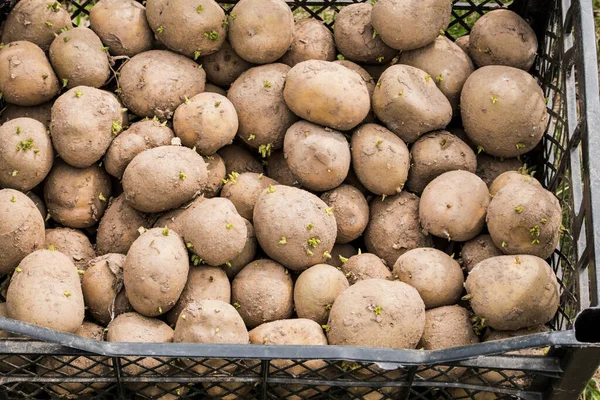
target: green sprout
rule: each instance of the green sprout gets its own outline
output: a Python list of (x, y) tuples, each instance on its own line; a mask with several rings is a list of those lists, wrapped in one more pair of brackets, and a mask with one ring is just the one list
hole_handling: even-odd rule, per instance
[(446, 139), (441, 139), (440, 142), (441, 147), (444, 147), (446, 145), (447, 141)]
[(13, 203), (16, 203), (16, 197), (14, 196), (12, 196), (10, 201)]
[(376, 30), (377, 29), (373, 29), (372, 39), (375, 39), (378, 34)]
[(384, 56), (379, 56), (381, 57), (376, 58), (376, 60), (378, 63), (382, 63), (384, 60)]
[(162, 308), (159, 306), (158, 309), (159, 314), (162, 314), (163, 312)]
[(323, 325), (321, 326), (323, 330), (327, 333), (330, 332), (330, 328), (331, 329), (329, 325)]
[(539, 225), (536, 225), (530, 229), (530, 233), (532, 238), (532, 240), (531, 244), (538, 244), (540, 243), (539, 238), (540, 234), (540, 230)]
[(517, 143), (515, 146), (517, 150), (519, 150), (525, 147), (525, 144), (521, 143)]
[(18, 175), (19, 171), (17, 170), (13, 170), (11, 174), (12, 177), (16, 177)]
[(199, 69), (203, 69), (203, 65), (201, 64), (200, 64), (196, 67)]
[(281, 237), (280, 242), (279, 240), (279, 245), (283, 245), (287, 244), (287, 240), (286, 237)]
[(321, 242), (319, 238), (313, 237), (314, 238), (309, 238), (307, 241), (308, 245), (314, 248), (316, 248)]
[(186, 248), (187, 248), (189, 249), (194, 247), (193, 244), (194, 243), (188, 242), (186, 244)]
[(53, 12), (58, 12), (61, 7), (61, 4), (58, 2), (56, 1), (51, 4), (47, 4), (46, 8), (50, 10)]
[(29, 138), (28, 140), (24, 141), (20, 141), (20, 145), (17, 146), (17, 151), (21, 150), (26, 151), (32, 148), (34, 140), (33, 138)]
[(81, 98), (83, 94), (84, 93), (80, 90), (75, 90), (74, 93), (76, 97), (77, 98)]
[(472, 299), (473, 297), (473, 295), (472, 294), (468, 294), (464, 296), (460, 299), (463, 301), (468, 301)]
[(71, 292), (69, 291), (65, 291), (64, 294), (64, 296), (69, 297), (71, 296)]
[(440, 35), (445, 35), (445, 31), (442, 29), (440, 29), (439, 32)]
[(236, 301), (236, 302), (233, 303), (234, 308), (238, 309), (242, 306), (241, 305), (240, 303)]
[(337, 57), (338, 60), (345, 60), (345, 58), (342, 54), (338, 54)]
[(199, 15), (203, 10), (203, 6), (201, 5), (199, 5), (196, 10), (196, 11)]
[(308, 250), (307, 248), (306, 253), (308, 256), (313, 256), (313, 252), (309, 249)]
[(267, 193), (270, 194), (274, 193), (276, 190), (274, 186), (273, 185), (269, 185), (268, 190), (267, 188)]
[(219, 33), (214, 30), (210, 31), (212, 32), (205, 32), (203, 36), (211, 40), (215, 41), (219, 39)]
[(333, 215), (333, 211), (334, 207), (332, 206), (333, 207), (326, 208), (325, 211), (326, 212), (328, 216), (332, 216)]
[(42, 77), (44, 80), (48, 78), (50, 76), (47, 74), (42, 74)]
[(331, 310), (332, 306), (332, 305), (330, 302), (329, 304), (327, 304), (323, 307), (327, 310)]
[(382, 306), (378, 306), (380, 305), (377, 306), (373, 308), (373, 312), (377, 315), (381, 315), (382, 310)]
[(24, 270), (21, 269), (23, 268), (17, 267), (15, 268), (15, 272), (20, 273)]
[(83, 270), (78, 269), (77, 271), (78, 275), (84, 275), (85, 273), (85, 271)]
[(309, 223), (306, 227), (307, 230), (312, 230), (314, 226), (312, 223)]
[(33, 150), (34, 154), (37, 154), (41, 151), (39, 149), (35, 149)]
[(379, 88), (381, 87), (381, 81), (379, 81), (376, 83), (376, 87)]
[(161, 232), (163, 236), (169, 236), (169, 231), (168, 226), (164, 226), (166, 227), (161, 231), (163, 232)]
[(517, 264), (521, 264), (521, 261), (518, 255), (517, 257), (516, 255), (515, 259), (515, 263)]
[(332, 257), (332, 255), (327, 251), (326, 250), (323, 254), (323, 258), (327, 259), (331, 259)]
[(496, 104), (498, 101), (498, 97), (494, 95), (493, 94), (490, 98), (490, 99), (492, 103), (492, 104)]
[(48, 248), (49, 251), (55, 251), (55, 246), (52, 244), (50, 244)]
[(197, 255), (192, 255), (191, 258), (191, 260), (194, 266), (198, 266), (199, 265), (203, 262), (202, 258), (201, 258)]
[(477, 145), (477, 154), (479, 154), (484, 151), (484, 148), (483, 147), (479, 145), (478, 147)]
[[(400, 98), (402, 95), (403, 97), (403, 91), (402, 89), (399, 93)], [(380, 83), (379, 84), (380, 86)]]
[(234, 20), (238, 17), (237, 16), (236, 14), (230, 14), (231, 19)]
[(508, 246), (506, 242), (504, 241), (501, 242), (501, 247), (504, 248), (506, 248)]
[(104, 51), (108, 52), (110, 48), (109, 46), (103, 46), (102, 45), (101, 50)]
[(431, 75), (427, 74), (425, 77), (425, 81), (428, 82), (431, 80)]
[(251, 141), (255, 139), (257, 137), (253, 134), (250, 134), (248, 138), (248, 141)]
[(441, 73), (436, 77), (436, 81), (439, 83), (441, 83), (443, 80), (443, 74)]
[(519, 214), (521, 214), (523, 211), (523, 206), (521, 205), (518, 206), (513, 209)]
[(16, 129), (16, 134), (19, 135), (22, 133), (22, 130), (20, 126), (17, 126)]
[(161, 24), (161, 27), (160, 25), (156, 32), (159, 34), (163, 33), (164, 29), (164, 28)]
[(64, 26), (66, 27), (61, 28), (60, 32), (63, 33), (71, 29), (70, 28), (69, 26), (68, 26)]
[(187, 176), (184, 172), (180, 172), (179, 175), (179, 179), (183, 181), (185, 181), (187, 177)]
[(219, 102), (215, 102), (214, 106), (216, 107), (214, 108), (218, 108), (220, 106), (221, 102), (222, 101), (217, 101)]
[(45, 218), (46, 223), (48, 220), (49, 222), (50, 217), (51, 219), (51, 214), (49, 213), (48, 212)]
[(485, 328), (486, 326), (486, 318), (480, 318), (476, 316), (471, 319), (471, 320), (473, 324), (473, 328), (474, 332), (476, 335), (480, 335)]
[(264, 81), (264, 87), (266, 88), (270, 88), (271, 86), (271, 82), (268, 81)]
[(386, 199), (387, 195), (386, 194), (382, 194), (382, 198), (381, 201), (384, 201)]
[(261, 180), (264, 178), (264, 173), (262, 173), (258, 175), (258, 179)]
[(378, 140), (376, 143), (376, 147), (379, 149), (381, 149), (382, 141), (383, 140)]
[(120, 122), (118, 121), (113, 121), (112, 123), (111, 130), (113, 135), (116, 135), (122, 131), (122, 126)]
[(226, 229), (229, 230), (231, 230), (233, 228), (233, 224), (229, 223), (226, 224)]
[(222, 22), (222, 27), (226, 28), (227, 27), (229, 26), (229, 21), (226, 19), (225, 18)]
[(194, 50), (194, 58), (192, 59), (196, 60), (200, 57), (201, 53), (201, 51), (200, 50), (196, 50), (195, 52)]
[(259, 146), (258, 151), (262, 158), (265, 158), (271, 155), (272, 148), (272, 144), (270, 143), (268, 144)]
[(100, 201), (106, 202), (106, 199), (102, 192), (101, 191), (98, 197)]
[(45, 25), (49, 27), (52, 27), (53, 25), (53, 23), (49, 21), (45, 21)]
[(228, 261), (224, 264), (229, 268), (233, 267), (232, 266), (231, 262), (229, 261)]
[(70, 39), (69, 37), (65, 36), (63, 39), (63, 40), (66, 44)]
[(543, 224), (546, 224), (548, 220), (546, 217), (542, 217), (540, 222)]
[(345, 264), (348, 260), (348, 258), (344, 257), (341, 255), (338, 256), (339, 260), (343, 263), (341, 264)]

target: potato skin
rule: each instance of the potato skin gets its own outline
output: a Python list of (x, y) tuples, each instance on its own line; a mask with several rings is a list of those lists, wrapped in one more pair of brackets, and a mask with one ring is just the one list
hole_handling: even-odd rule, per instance
[(247, 172), (264, 173), (264, 169), (261, 163), (245, 148), (238, 145), (229, 145), (222, 148), (218, 151), (218, 155), (223, 159), (226, 167), (226, 174), (228, 175), (233, 172), (242, 173)]
[(351, 61), (347, 60), (336, 60), (332, 63), (338, 64), (350, 69), (355, 72), (359, 74), (363, 79), (367, 86), (368, 93), (371, 97), (375, 88), (375, 82), (373, 78), (368, 71), (361, 66)]
[(281, 59), (281, 62), (292, 67), (301, 62), (312, 59), (327, 61), (331, 61), (335, 60), (336, 54), (336, 50), (332, 34), (322, 21), (312, 18), (307, 18), (296, 22), (294, 26), (293, 36), (293, 40), (289, 49)]
[(352, 285), (362, 280), (373, 279), (392, 280), (392, 275), (389, 269), (384, 263), (384, 261), (374, 254), (368, 253), (362, 253), (360, 254), (354, 255), (346, 259), (341, 268), (349, 282)]
[(221, 193), (221, 197), (225, 198), (231, 201), (240, 215), (240, 216), (252, 222), (254, 207), (260, 194), (271, 185), (278, 185), (276, 181), (261, 174), (250, 172), (245, 172), (237, 176), (233, 174), (223, 186)]
[(255, 66), (255, 65), (245, 60), (235, 53), (228, 41), (226, 39), (220, 48), (215, 52), (202, 58), (201, 62), (206, 73), (207, 81), (224, 88), (229, 88), (232, 83), (245, 71)]
[(484, 260), (489, 258), (502, 255), (502, 251), (496, 247), (490, 235), (479, 235), (464, 244), (461, 250), (461, 254), (462, 264), (468, 273), (479, 263)]
[(506, 171), (501, 174), (494, 180), (490, 186), (490, 195), (494, 196), (498, 192), (505, 187), (509, 185), (522, 183), (531, 185), (538, 188), (542, 188), (541, 183), (537, 179), (532, 176), (527, 174), (522, 171)]
[(474, 312), (479, 318), (485, 318), (489, 326), (498, 330), (514, 330), (544, 324), (552, 319), (559, 306), (559, 286), (555, 274), (547, 263), (539, 257), (526, 255), (502, 256), (490, 258), (479, 263), (468, 275), (465, 285), (468, 294), (472, 296), (470, 302)]
[(258, 243), (256, 237), (254, 228), (248, 220), (245, 220), (247, 231), (246, 241), (241, 253), (227, 264), (219, 266), (226, 272), (229, 279), (233, 279), (243, 268), (256, 258), (258, 247)]
[(466, 54), (470, 56), (469, 52), (470, 36), (468, 35), (464, 35), (464, 36), (457, 38), (454, 42), (457, 46), (461, 48)]
[(285, 158), (283, 151), (272, 152), (268, 159), (268, 163), (266, 167), (266, 175), (275, 180), (280, 184), (289, 186), (302, 187), (298, 181), (295, 177), (290, 169), (288, 164)]
[(366, 228), (369, 220), (369, 206), (363, 194), (357, 189), (349, 185), (343, 184), (328, 192), (322, 194), (320, 198), (331, 207), (333, 207), (333, 213), (336, 219), (337, 231), (336, 243), (348, 243), (360, 237)]
[(223, 180), (227, 178), (225, 162), (217, 153), (212, 155), (203, 157), (206, 164), (208, 177), (205, 185), (202, 191), (202, 195), (207, 198), (218, 197), (223, 186)]
[(517, 171), (523, 166), (522, 162), (517, 158), (498, 158), (482, 153), (477, 155), (477, 169), (476, 173), (489, 187), (498, 176), (503, 173), (509, 171)]
[(67, 228), (60, 228), (48, 229), (45, 232), (45, 248), (49, 249), (51, 245), (55, 251), (59, 251), (69, 257), (77, 269), (81, 271), (85, 271), (90, 260), (96, 257), (95, 251), (90, 242), (89, 238), (82, 232), (78, 230)]
[(325, 260), (324, 263), (333, 266), (337, 268), (343, 268), (343, 259), (348, 259), (358, 253), (357, 249), (351, 244), (348, 243), (344, 244), (335, 244), (330, 252), (332, 257)]
[(37, 250), (26, 257), (18, 264), (21, 272), (17, 272), (12, 276), (6, 297), (8, 316), (13, 319), (68, 333), (74, 333), (81, 327), (84, 317), (84, 303), (79, 276), (75, 267), (69, 257), (57, 251)]
[(301, 118), (317, 124), (340, 130), (350, 130), (363, 121), (370, 111), (370, 98), (365, 82), (357, 73), (337, 64), (331, 62), (316, 60), (310, 60), (299, 63), (288, 72), (285, 86), (283, 92), (286, 104), (297, 115)]
[(47, 128), (49, 127), (51, 119), (51, 108), (53, 104), (53, 101), (49, 101), (36, 106), (27, 107), (25, 106), (19, 106), (12, 104), (7, 104), (4, 110), (2, 111), (0, 123), (3, 124), (11, 120), (18, 118), (30, 118), (39, 121)]
[(43, 248), (45, 241), (44, 220), (32, 200), (22, 193), (16, 190), (10, 189), (0, 189), (0, 274), (10, 274), (21, 261), (21, 260), (34, 251)]

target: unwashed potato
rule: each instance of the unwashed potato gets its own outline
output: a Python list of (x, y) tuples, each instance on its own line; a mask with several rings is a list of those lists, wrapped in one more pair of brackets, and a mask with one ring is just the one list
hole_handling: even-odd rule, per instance
[(224, 269), (229, 279), (233, 279), (243, 268), (256, 258), (258, 248), (258, 244), (253, 225), (247, 220), (245, 220), (247, 232), (246, 242), (242, 251), (239, 255), (230, 261), (229, 264), (221, 265), (221, 268)]
[(105, 45), (108, 46), (111, 54), (117, 56), (125, 56), (132, 57), (139, 53), (150, 50), (152, 47), (153, 33), (147, 23), (145, 7), (137, 1), (131, 0), (100, 0), (94, 6), (90, 12), (90, 27), (100, 38)]
[(280, 184), (290, 186), (300, 187), (301, 185), (295, 177), (290, 169), (288, 164), (285, 158), (283, 151), (279, 151), (275, 152), (272, 152), (268, 159), (268, 163), (266, 167), (266, 175), (278, 182)]
[(261, 163), (245, 148), (238, 145), (229, 145), (222, 148), (218, 151), (218, 155), (223, 159), (226, 167), (226, 174), (228, 175), (233, 172), (242, 173), (247, 172), (264, 173), (264, 169)]
[(331, 253), (337, 234), (337, 225), (331, 208), (324, 202), (316, 196), (306, 191), (288, 186), (278, 185), (270, 187), (262, 192), (255, 205), (253, 219), (258, 241), (261, 247), (269, 257), (283, 264), (287, 268), (294, 270), (302, 270), (314, 265), (321, 263), (332, 257)]
[(244, 72), (254, 66), (254, 65), (245, 60), (235, 53), (228, 41), (224, 41), (221, 47), (215, 52), (202, 58), (201, 62), (206, 74), (208, 81), (223, 88), (227, 88)]
[[(410, 143), (415, 142), (423, 133), (446, 128), (452, 117), (452, 105), (436, 85), (436, 79), (422, 70), (411, 66), (398, 64), (390, 67), (381, 75), (372, 97), (373, 109), (377, 117), (393, 132), (406, 142)], [(396, 0), (383, 0), (388, 2)]]
[(398, 52), (384, 43), (371, 24), (371, 17), (373, 6), (368, 3), (357, 3), (343, 7), (336, 16), (335, 21), (335, 28), (334, 32), (335, 44), (339, 52), (346, 58), (353, 61), (374, 64), (387, 64), (395, 57)]
[(497, 177), (492, 183), (489, 190), (492, 197), (498, 192), (505, 187), (516, 183), (520, 183), (529, 184), (533, 186), (539, 188), (543, 188), (540, 182), (532, 176), (526, 173), (526, 171), (520, 170), (518, 171), (510, 171), (504, 172)]
[(383, 0), (374, 4), (372, 12), (372, 24), (383, 41), (389, 46), (398, 50), (411, 50), (423, 47), (435, 40), (441, 30), (445, 30), (449, 26), (452, 6), (451, 2), (444, 0)]
[(398, 349), (405, 348), (411, 349), (415, 348), (421, 337), (425, 326), (425, 307), (418, 293), (413, 287), (401, 282), (376, 279), (370, 279), (354, 284), (340, 294), (334, 303), (329, 316), (327, 337), (330, 345), (378, 347), (394, 348)]
[(331, 252), (331, 258), (326, 259), (324, 263), (335, 267), (341, 269), (345, 261), (358, 253), (357, 249), (352, 245), (348, 243), (344, 244), (335, 244)]
[(305, 121), (298, 121), (287, 130), (284, 140), (284, 155), (290, 170), (304, 188), (316, 191), (324, 191), (336, 188), (344, 181), (349, 171), (351, 159), (350, 148), (346, 139), (342, 133)]
[(121, 132), (122, 128), (127, 123), (127, 115), (124, 111), (118, 99), (110, 92), (86, 86), (76, 86), (61, 95), (55, 102), (52, 108), (52, 119), (50, 127), (53, 145), (61, 158), (67, 163), (78, 168), (86, 168), (100, 160), (117, 134)]
[(433, 235), (455, 241), (467, 241), (478, 235), (484, 227), (486, 214), (490, 200), (488, 188), (482, 180), (471, 172), (458, 170), (444, 173), (432, 180), (425, 188), (420, 199), (419, 216), (424, 229)]
[(351, 141), (353, 169), (360, 182), (371, 192), (380, 195), (393, 195), (401, 192), (409, 174), (410, 160), (409, 150), (403, 140), (387, 129), (377, 124), (364, 124), (354, 131)]
[(352, 70), (360, 75), (366, 83), (368, 92), (371, 97), (375, 89), (375, 82), (373, 78), (368, 71), (359, 65), (351, 61), (347, 60), (335, 60), (333, 63), (341, 65)]
[(392, 274), (382, 259), (375, 255), (370, 253), (361, 253), (343, 260), (342, 270), (351, 285), (363, 280), (372, 279), (392, 280)]
[(296, 281), (293, 294), (294, 301), (294, 305), (298, 318), (306, 318), (316, 322), (320, 325), (326, 324), (329, 316), (329, 312), (335, 300), (343, 291), (350, 286), (343, 272), (332, 266), (325, 264), (317, 264), (302, 272)]
[(474, 62), (480, 67), (491, 65), (504, 65), (528, 71), (534, 62), (538, 48), (538, 43), (535, 33), (529, 24), (515, 12), (506, 9), (502, 9), (484, 14), (474, 25), (469, 36), (469, 53)]
[(412, 164), (408, 174), (407, 185), (408, 189), (416, 193), (421, 193), (432, 180), (443, 173), (454, 170), (462, 170), (475, 173), (477, 166), (477, 157), (469, 145), (454, 135), (447, 131), (436, 131), (424, 135), (417, 140), (413, 145), (410, 152)]
[(218, 197), (224, 184), (223, 181), (227, 178), (225, 162), (222, 157), (217, 154), (214, 154), (209, 156), (205, 156), (204, 160), (206, 164), (208, 176), (206, 183), (202, 191), (203, 196), (207, 198)]
[(87, 268), (88, 262), (92, 259), (96, 257), (95, 251), (89, 239), (85, 234), (78, 230), (67, 228), (56, 228), (45, 230), (45, 248), (59, 251), (69, 257), (77, 269), (79, 274), (83, 274)]
[[(45, 205), (41, 198), (37, 196), (37, 195), (30, 191), (26, 193), (26, 196), (31, 200), (32, 200), (36, 207), (39, 211), (41, 216), (45, 219), (47, 215), (47, 210)], [(45, 225), (47, 225), (47, 220), (46, 223)]]
[(457, 39), (456, 39), (454, 43), (458, 46), (466, 53), (470, 56), (469, 51), (470, 40), (470, 36), (469, 35), (465, 35), (461, 37)]
[(40, 122), (30, 118), (17, 118), (4, 123), (0, 128), (0, 183), (0, 187), (17, 189), (24, 192), (32, 189), (43, 181), (50, 171), (54, 160), (54, 154), (52, 143), (44, 125)]
[(214, 93), (219, 94), (226, 97), (227, 95), (227, 91), (224, 89), (215, 85), (208, 83), (206, 83), (204, 92), (207, 93)]
[(349, 185), (343, 184), (332, 190), (321, 195), (321, 199), (331, 207), (333, 207), (333, 213), (335, 217), (337, 226), (337, 232), (336, 243), (348, 243), (360, 237), (366, 228), (369, 221), (369, 206), (363, 194), (357, 189)]
[(242, 174), (232, 173), (227, 181), (223, 186), (221, 193), (221, 197), (228, 199), (232, 202), (240, 216), (252, 222), (254, 207), (257, 200), (262, 191), (273, 185), (278, 185), (276, 181), (261, 174), (247, 172)]
[(6, 297), (6, 305), (9, 317), (17, 320), (68, 333), (74, 333), (81, 327), (84, 317), (84, 303), (79, 276), (76, 268), (69, 257), (57, 251), (37, 250), (25, 257), (19, 264), (11, 278)]
[(40, 214), (33, 201), (21, 192), (11, 189), (2, 189), (0, 192), (0, 273), (2, 275), (11, 273), (24, 257), (36, 250), (43, 248), (45, 241), (44, 220)]
[(464, 127), (467, 134), (471, 140), (488, 154), (501, 157), (516, 157), (532, 150), (540, 141), (545, 131), (549, 116), (547, 112), (544, 94), (534, 78), (526, 72), (515, 68), (502, 66), (485, 66), (474, 72), (466, 81), (461, 96), (461, 114)]
[(168, 48), (173, 51), (195, 59), (202, 55), (206, 55), (216, 52), (224, 42), (227, 32), (225, 23), (226, 19), (224, 10), (214, 0), (181, 0), (174, 2), (166, 0), (147, 0), (146, 5), (146, 15), (149, 25), (154, 32), (156, 38)]
[(251, 329), (264, 323), (284, 319), (291, 318), (293, 311), (293, 287), (292, 278), (284, 267), (276, 262), (266, 259), (260, 259), (252, 262), (243, 268), (235, 277), (231, 286), (232, 291), (231, 300), (237, 309), (247, 327)]
[(419, 248), (410, 250), (399, 257), (393, 268), (393, 273), (399, 280), (416, 288), (420, 295), (427, 309), (455, 304), (459, 301), (463, 288), (464, 279), (462, 270), (456, 260), (439, 250), (432, 248)]
[(476, 173), (489, 187), (498, 176), (507, 171), (517, 171), (523, 167), (523, 163), (517, 158), (500, 158), (491, 156), (483, 153), (477, 155), (477, 169)]
[(283, 0), (240, 0), (231, 11), (229, 19), (229, 40), (232, 47), (238, 55), (249, 62), (257, 64), (264, 64), (273, 62), (283, 56), (288, 50), (293, 42), (294, 20), (292, 13), (288, 5)]
[(479, 263), (469, 274), (465, 283), (465, 287), (470, 298), (470, 304), (477, 316), (485, 319), (488, 326), (498, 330), (514, 330), (544, 324), (551, 320), (558, 309), (560, 300), (559, 287), (556, 277), (550, 266), (542, 259), (535, 256), (525, 255), (516, 256), (501, 256), (490, 258)]
[(27, 107), (25, 106), (19, 106), (12, 104), (7, 104), (2, 112), (0, 122), (3, 124), (13, 119), (25, 117), (34, 119), (44, 124), (45, 127), (48, 128), (51, 120), (51, 108), (53, 104), (53, 101), (49, 101), (36, 106)]
[(363, 121), (370, 111), (370, 99), (366, 84), (359, 74), (342, 66), (331, 62), (318, 60), (310, 60), (299, 63), (288, 72), (283, 93), (287, 105), (299, 117), (317, 124), (340, 130), (350, 130)]
[(462, 264), (468, 273), (479, 263), (484, 260), (489, 258), (502, 255), (502, 251), (496, 247), (490, 235), (479, 235), (464, 244), (461, 250), (461, 254)]
[[(333, 37), (330, 31), (323, 23), (323, 22), (313, 18), (307, 18), (296, 22), (294, 26), (293, 40), (289, 49), (281, 59), (282, 62), (292, 67), (301, 62), (313, 59), (327, 61), (334, 61), (336, 54), (336, 50)], [(337, 18), (339, 21), (339, 13)]]
[(80, 169), (58, 161), (53, 167), (44, 184), (44, 200), (50, 215), (54, 221), (71, 228), (86, 228), (95, 225), (104, 215), (112, 190), (110, 179), (107, 173), (101, 168), (96, 165)]
[[(121, 69), (119, 82), (121, 91), (121, 99), (127, 108), (140, 117), (152, 117), (156, 115), (159, 119), (171, 118), (177, 107), (184, 102), (186, 96), (190, 98), (204, 91), (206, 76), (205, 72), (193, 61), (181, 55), (162, 50), (153, 50), (140, 53), (131, 58)], [(165, 79), (168, 75), (169, 79)]]
[(43, 50), (33, 43), (26, 41), (14, 41), (4, 46), (0, 51), (0, 91), (3, 95), (3, 99), (10, 103), (21, 106), (36, 106), (48, 101), (57, 95), (60, 89), (58, 80)]
[(238, 137), (250, 146), (259, 149), (264, 149), (263, 153), (268, 156), (271, 150), (280, 149), (283, 143), (285, 132), (297, 119), (284, 101), (284, 84), (290, 69), (286, 64), (275, 63), (251, 68), (242, 74), (232, 84), (228, 92), (228, 98), (234, 105), (238, 115), (239, 123)]
[(202, 157), (192, 150), (181, 146), (163, 146), (145, 150), (138, 154), (128, 165), (123, 174), (122, 184), (126, 200), (136, 209), (143, 212), (159, 212), (175, 208), (192, 199), (201, 191), (207, 179), (207, 172), (206, 165)]

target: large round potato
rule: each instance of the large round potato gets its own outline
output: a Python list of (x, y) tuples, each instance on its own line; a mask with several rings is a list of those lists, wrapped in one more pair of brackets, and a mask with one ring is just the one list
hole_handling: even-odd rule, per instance
[(296, 22), (294, 27), (293, 40), (289, 49), (281, 59), (282, 62), (292, 67), (301, 62), (313, 59), (327, 61), (334, 61), (336, 53), (333, 37), (330, 31), (323, 23), (323, 22), (313, 18), (307, 18)]
[(255, 65), (248, 62), (235, 53), (228, 41), (224, 41), (220, 49), (213, 53), (202, 58), (201, 62), (208, 81), (222, 88), (229, 88), (232, 83), (244, 72)]
[(1, 114), (0, 123), (3, 124), (13, 119), (25, 117), (34, 119), (44, 124), (47, 129), (51, 121), (51, 108), (53, 104), (53, 101), (49, 101), (36, 106), (29, 107), (25, 106), (19, 106), (12, 104), (7, 104)]
[(58, 227), (54, 229), (47, 229), (45, 233), (45, 248), (58, 251), (68, 256), (78, 270), (78, 274), (83, 274), (87, 268), (89, 261), (96, 257), (96, 253), (88, 237), (83, 232), (74, 229)]
[(311, 122), (340, 130), (350, 130), (363, 121), (370, 111), (370, 98), (366, 84), (359, 74), (340, 65), (331, 62), (316, 60), (310, 60), (299, 63), (288, 72), (283, 94), (287, 105), (298, 116)]
[(218, 197), (224, 184), (224, 180), (227, 178), (225, 162), (217, 153), (212, 155), (203, 157), (207, 167), (207, 173), (208, 175), (206, 183), (202, 191), (202, 195), (207, 198)]
[(341, 268), (349, 282), (352, 285), (359, 281), (370, 279), (375, 279), (392, 280), (392, 274), (382, 259), (371, 253), (361, 253), (350, 257), (342, 259), (343, 264)]
[(247, 220), (252, 221), (254, 208), (257, 200), (262, 191), (266, 189), (270, 186), (279, 184), (274, 180), (263, 175), (250, 172), (239, 174), (232, 174), (223, 186), (221, 193), (221, 197), (225, 198), (231, 201), (240, 215)]
[(480, 235), (464, 243), (460, 253), (463, 267), (469, 272), (479, 263), (484, 260), (493, 257), (503, 255), (502, 251), (496, 247), (490, 235)]
[(343, 184), (332, 190), (321, 195), (321, 199), (331, 207), (333, 207), (333, 213), (335, 217), (337, 226), (337, 232), (336, 243), (348, 243), (360, 237), (366, 228), (369, 221), (369, 206), (363, 194), (357, 189), (349, 185)]

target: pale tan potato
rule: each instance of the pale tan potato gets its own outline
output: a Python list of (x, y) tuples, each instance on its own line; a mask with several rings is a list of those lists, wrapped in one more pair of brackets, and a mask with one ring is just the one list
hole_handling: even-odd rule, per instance
[(206, 73), (208, 81), (223, 88), (227, 88), (244, 72), (255, 65), (248, 62), (235, 53), (227, 40), (225, 40), (219, 50), (202, 58), (201, 63)]
[(294, 176), (285, 158), (283, 151), (276, 151), (271, 154), (268, 159), (268, 163), (266, 166), (266, 175), (273, 179), (281, 184), (289, 186), (302, 187), (298, 181)]
[(185, 207), (189, 205), (191, 207), (195, 201), (203, 201), (204, 197), (200, 196), (190, 203), (179, 208), (174, 209), (167, 211), (157, 218), (152, 227), (157, 228), (162, 228), (167, 227), (171, 230), (179, 233), (183, 230), (181, 228), (183, 220), (179, 217), (184, 213), (186, 209)]
[(456, 39), (454, 43), (458, 46), (466, 53), (470, 56), (469, 51), (470, 39), (470, 35), (465, 35), (461, 37), (457, 39)]
[(80, 275), (84, 273), (90, 260), (96, 257), (96, 253), (88, 237), (81, 231), (74, 229), (58, 227), (54, 229), (47, 229), (45, 232), (45, 248), (61, 252), (69, 257), (77, 269)]
[(358, 254), (358, 250), (352, 245), (348, 243), (344, 244), (340, 244), (336, 243), (333, 247), (330, 253), (332, 257), (325, 260), (324, 263), (335, 267), (341, 269), (345, 261), (355, 255)]
[(493, 181), (489, 187), (490, 195), (493, 196), (498, 192), (505, 187), (516, 183), (520, 183), (529, 184), (533, 186), (538, 188), (542, 188), (542, 184), (535, 178), (527, 173), (526, 170), (521, 170), (517, 171), (508, 171), (501, 174), (495, 179)]
[(203, 157), (206, 164), (208, 176), (206, 183), (202, 191), (202, 195), (207, 198), (218, 197), (224, 184), (223, 181), (227, 178), (226, 167), (225, 163), (222, 157), (215, 153), (215, 154)]
[(328, 192), (322, 194), (320, 198), (331, 207), (333, 207), (333, 213), (335, 217), (337, 226), (337, 232), (336, 243), (348, 243), (360, 237), (366, 228), (369, 221), (369, 206), (363, 194), (357, 189), (349, 185), (343, 184)]
[(241, 253), (227, 264), (221, 265), (221, 267), (226, 273), (229, 279), (233, 279), (243, 268), (256, 258), (256, 256), (258, 249), (258, 243), (256, 237), (254, 228), (248, 220), (245, 220), (247, 231), (246, 243)]
[(31, 118), (43, 123), (47, 130), (48, 129), (51, 121), (51, 108), (53, 104), (53, 101), (49, 101), (36, 106), (29, 107), (25, 106), (19, 106), (12, 104), (7, 104), (1, 114), (0, 123), (4, 124), (9, 121), (18, 118)]
[(226, 175), (236, 172), (240, 174), (246, 172), (264, 173), (264, 168), (260, 161), (259, 161), (245, 148), (238, 145), (229, 145), (222, 148), (218, 151), (218, 155), (223, 159), (226, 167)]
[(261, 174), (248, 172), (240, 174), (231, 174), (221, 191), (221, 197), (225, 198), (231, 201), (240, 215), (247, 220), (252, 221), (254, 208), (257, 200), (262, 191), (273, 185), (278, 185), (276, 181)]
[(342, 270), (351, 285), (363, 280), (372, 279), (392, 280), (392, 275), (384, 261), (374, 254), (368, 253), (361, 253), (342, 260), (343, 261)]
[(296, 22), (294, 26), (293, 36), (293, 40), (288, 51), (281, 57), (281, 62), (292, 67), (301, 62), (313, 59), (327, 61), (331, 61), (335, 60), (336, 54), (336, 49), (331, 31), (323, 24), (323, 22), (313, 18), (307, 18)]
[(477, 154), (477, 169), (476, 173), (489, 187), (498, 176), (507, 171), (517, 171), (523, 167), (523, 163), (517, 158), (499, 158), (488, 155), (484, 153)]
[(463, 267), (469, 272), (479, 263), (484, 260), (493, 257), (503, 255), (502, 251), (496, 247), (490, 235), (484, 234), (485, 235), (480, 235), (464, 243), (460, 253)]
[(351, 61), (343, 59), (345, 60), (338, 60), (332, 61), (336, 64), (338, 64), (350, 69), (355, 72), (359, 74), (363, 79), (367, 86), (368, 93), (371, 97), (375, 89), (375, 82), (373, 78), (368, 71), (361, 66)]

